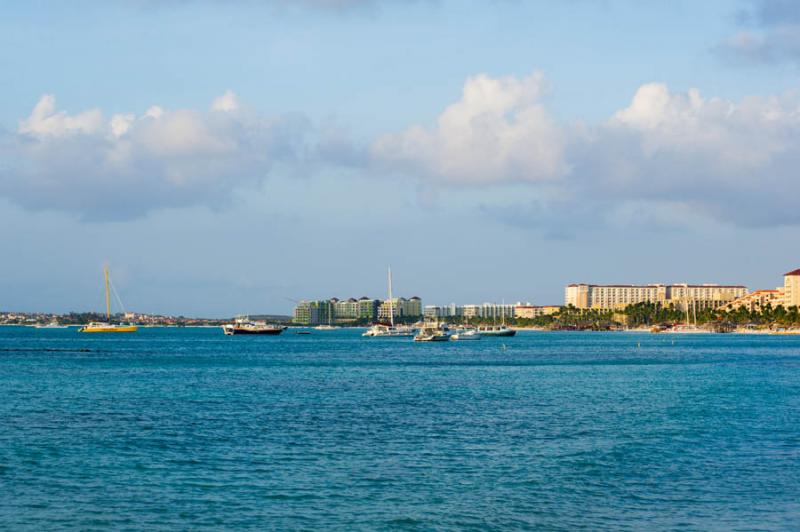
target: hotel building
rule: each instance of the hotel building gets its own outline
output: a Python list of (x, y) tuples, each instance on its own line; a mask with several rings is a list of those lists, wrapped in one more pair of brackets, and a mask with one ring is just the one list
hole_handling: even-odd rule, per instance
[(423, 313), (421, 301), (419, 297), (415, 296), (409, 299), (401, 298), (394, 298), (390, 301), (386, 300), (381, 303), (378, 308), (378, 320), (388, 320), (390, 316), (390, 308), (394, 318), (403, 318), (407, 317), (414, 318), (422, 317)]
[(695, 285), (685, 284), (619, 285), (570, 284), (565, 288), (565, 304), (584, 309), (620, 310), (630, 305), (645, 302), (660, 303), (664, 305), (674, 304), (677, 308), (685, 308), (688, 304), (700, 309), (705, 308), (718, 308), (747, 294), (747, 288), (740, 285), (721, 285), (709, 284)]
[(788, 307), (795, 306), (800, 307), (800, 269), (798, 269), (784, 274), (783, 302), (782, 303), (784, 307)]
[(532, 319), (543, 316), (555, 314), (562, 308), (559, 306), (543, 306), (523, 305), (519, 305), (514, 307), (514, 317), (524, 319)]
[(744, 307), (753, 312), (757, 312), (764, 308), (768, 304), (773, 308), (780, 306), (787, 308), (794, 306), (800, 307), (800, 268), (784, 274), (784, 283), (782, 287), (778, 287), (773, 290), (758, 290), (745, 296), (738, 298), (720, 309), (728, 311)]
[(462, 317), (466, 319), (477, 318), (481, 318), (492, 319), (500, 321), (505, 318), (512, 318), (517, 317), (517, 309), (524, 308), (536, 309), (547, 308), (553, 308), (557, 309), (560, 307), (535, 307), (529, 303), (523, 303), (519, 302), (514, 304), (496, 303), (485, 303), (478, 305), (474, 304), (460, 305), (453, 304), (442, 306), (429, 305), (425, 307), (424, 312), (425, 317), (430, 318), (439, 318)]
[[(302, 325), (318, 325), (354, 322), (358, 320), (374, 321), (378, 319), (388, 320), (390, 306), (388, 301), (382, 301), (363, 297), (357, 300), (353, 298), (342, 300), (335, 298), (328, 300), (302, 301), (297, 304), (293, 312), (293, 322)], [(422, 303), (419, 297), (413, 297), (409, 299), (401, 298), (393, 299), (392, 309), (395, 317), (418, 318), (422, 316)]]

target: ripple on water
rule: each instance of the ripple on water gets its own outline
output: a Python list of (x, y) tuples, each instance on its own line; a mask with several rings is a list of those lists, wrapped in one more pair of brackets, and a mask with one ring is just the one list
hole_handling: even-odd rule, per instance
[(800, 519), (800, 338), (708, 336), (667, 341), (655, 335), (523, 333), (500, 344), (491, 340), (466, 344), (419, 345), (412, 342), (369, 340), (348, 329), (306, 337), (287, 335), (269, 339), (226, 338), (213, 329), (147, 329), (130, 338), (87, 338), (70, 331), (52, 331), (46, 338), (34, 329), (1, 328), (0, 333), (0, 483), (0, 523), (12, 529), (183, 528), (454, 530), (471, 529), (667, 529), (794, 528)]

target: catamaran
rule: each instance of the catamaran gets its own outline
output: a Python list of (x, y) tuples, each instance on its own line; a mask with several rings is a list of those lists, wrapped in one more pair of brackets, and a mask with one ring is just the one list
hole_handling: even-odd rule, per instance
[(363, 334), (364, 337), (413, 337), (416, 331), (413, 327), (403, 325), (395, 326), (394, 321), (394, 312), (392, 294), (392, 280), (391, 267), (388, 271), (389, 320), (389, 324), (378, 323), (374, 325)]
[(109, 268), (105, 265), (104, 269), (105, 281), (106, 322), (92, 322), (85, 326), (81, 327), (78, 331), (88, 333), (112, 333), (135, 332), (139, 329), (136, 325), (128, 324), (114, 324), (110, 323), (111, 318), (110, 309), (109, 273)]

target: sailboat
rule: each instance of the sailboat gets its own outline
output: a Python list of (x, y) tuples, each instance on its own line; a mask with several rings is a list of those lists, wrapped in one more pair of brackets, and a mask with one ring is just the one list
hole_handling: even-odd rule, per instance
[(688, 293), (688, 283), (686, 286), (686, 294), (684, 299), (685, 303), (686, 319), (686, 324), (675, 324), (672, 328), (664, 330), (665, 333), (680, 334), (707, 334), (709, 331), (698, 326), (697, 321), (696, 301), (693, 297), (691, 300), (692, 309), (694, 316), (694, 323), (692, 324), (690, 317), (690, 301)]
[(110, 303), (109, 280), (109, 270), (107, 266), (104, 267), (105, 282), (106, 322), (92, 322), (85, 326), (81, 327), (78, 331), (88, 333), (112, 333), (135, 332), (139, 329), (136, 325), (128, 324), (114, 324), (110, 323)]
[(501, 309), (501, 325), (481, 326), (477, 329), (478, 333), (483, 337), (511, 337), (516, 335), (516, 330), (515, 330), (505, 325), (505, 305), (503, 301)]
[(316, 326), (314, 330), (325, 331), (336, 330), (340, 327), (333, 325), (334, 304), (329, 306), (328, 315), (328, 324), (321, 324)]
[(413, 327), (407, 326), (395, 326), (394, 321), (394, 314), (392, 290), (392, 276), (391, 269), (389, 266), (388, 273), (389, 318), (390, 322), (389, 325), (379, 323), (374, 325), (361, 336), (367, 337), (413, 337), (416, 331)]

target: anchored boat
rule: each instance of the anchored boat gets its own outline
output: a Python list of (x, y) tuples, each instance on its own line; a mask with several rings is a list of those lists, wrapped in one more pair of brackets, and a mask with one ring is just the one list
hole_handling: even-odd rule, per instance
[(416, 332), (415, 328), (405, 325), (395, 325), (394, 320), (394, 312), (392, 294), (392, 279), (391, 268), (388, 269), (388, 282), (389, 324), (379, 323), (374, 325), (361, 335), (365, 337), (412, 337)]
[(516, 335), (516, 330), (510, 328), (504, 325), (498, 326), (482, 326), (477, 329), (477, 332), (483, 337), (511, 337)]
[(414, 338), (414, 342), (433, 342), (450, 341), (451, 336), (445, 325), (434, 322), (435, 323), (426, 323)]
[(87, 325), (80, 328), (77, 332), (92, 333), (120, 333), (137, 332), (138, 326), (131, 324), (114, 324), (110, 322), (111, 318), (110, 309), (109, 270), (106, 265), (104, 268), (105, 284), (106, 316), (108, 321), (104, 322), (92, 322)]
[(461, 330), (451, 336), (451, 340), (462, 341), (467, 341), (480, 340), (482, 336), (478, 330), (474, 329), (464, 329), (466, 330)]
[(252, 321), (245, 317), (239, 317), (232, 323), (223, 325), (222, 327), (225, 335), (279, 335), (287, 328), (282, 325), (268, 324), (263, 321)]

